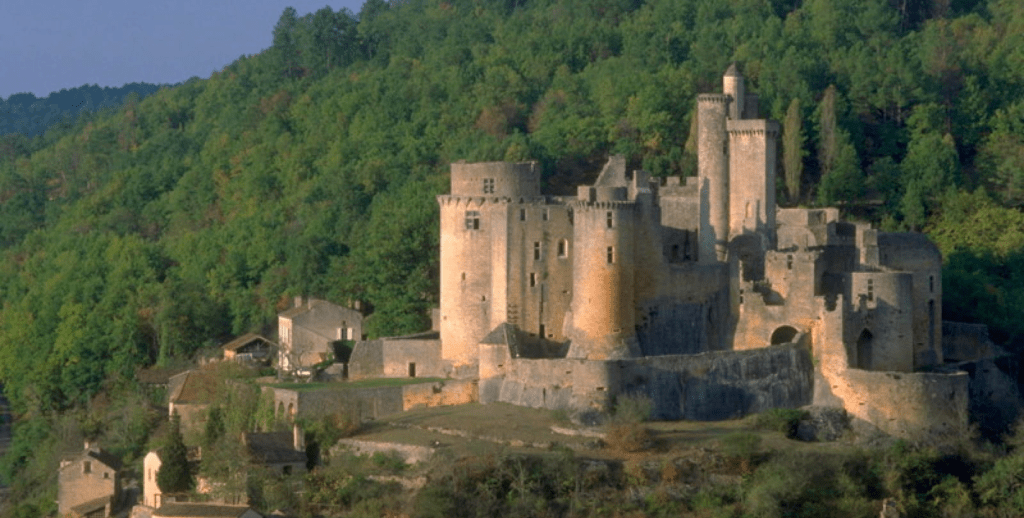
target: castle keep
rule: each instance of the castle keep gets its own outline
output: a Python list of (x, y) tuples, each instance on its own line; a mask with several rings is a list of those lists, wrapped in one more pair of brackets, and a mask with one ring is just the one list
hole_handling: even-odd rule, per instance
[(441, 228), (440, 361), (445, 374), (479, 379), (479, 399), (542, 407), (582, 409), (607, 406), (617, 394), (639, 392), (652, 396), (659, 417), (701, 419), (729, 417), (777, 406), (835, 405), (894, 434), (905, 435), (966, 423), (967, 375), (924, 372), (942, 364), (941, 257), (936, 247), (920, 234), (878, 232), (866, 225), (839, 221), (837, 209), (778, 209), (775, 200), (778, 123), (757, 118), (758, 97), (745, 92), (744, 79), (733, 65), (723, 77), (723, 93), (698, 96), (698, 175), (682, 181), (677, 178), (653, 179), (644, 170), (628, 171), (622, 157), (611, 158), (593, 185), (579, 187), (576, 196), (549, 196), (540, 192), (540, 171), (536, 163), (456, 163), (451, 166), (451, 194), (439, 196)]

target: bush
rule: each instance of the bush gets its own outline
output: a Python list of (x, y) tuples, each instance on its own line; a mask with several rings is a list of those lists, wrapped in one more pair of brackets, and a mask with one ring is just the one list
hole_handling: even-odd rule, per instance
[(806, 411), (798, 409), (776, 408), (752, 416), (752, 424), (754, 428), (762, 430), (778, 431), (784, 434), (788, 438), (795, 438), (798, 425), (800, 421), (809, 416)]
[(649, 429), (641, 424), (637, 423), (632, 423), (628, 424), (613, 424), (608, 427), (606, 435), (606, 442), (612, 448), (624, 452), (637, 452), (645, 450), (652, 446), (653, 440)]
[(653, 401), (650, 397), (640, 394), (624, 394), (617, 397), (615, 403), (612, 421), (617, 424), (634, 424), (648, 421), (651, 417), (654, 407)]

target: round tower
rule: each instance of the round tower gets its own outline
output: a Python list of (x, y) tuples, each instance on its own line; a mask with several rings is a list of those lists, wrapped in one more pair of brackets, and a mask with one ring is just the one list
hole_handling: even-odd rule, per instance
[(732, 63), (723, 76), (723, 93), (731, 98), (729, 104), (728, 115), (729, 119), (736, 120), (744, 119), (745, 99), (745, 81), (735, 62)]
[(634, 239), (636, 212), (636, 204), (626, 200), (627, 192), (625, 187), (581, 188), (581, 197), (573, 203), (573, 228), (575, 252), (573, 259), (573, 296), (571, 306), (571, 320), (568, 324), (567, 335), (572, 342), (567, 357), (580, 359), (601, 360), (631, 357), (639, 354), (635, 333), (635, 311), (634, 282), (635, 258)]
[(496, 162), (486, 163), (460, 163), (451, 164), (451, 195), (437, 196), (440, 207), (440, 334), (442, 345), (442, 358), (457, 367), (476, 363), (479, 343), (491, 330), (491, 315), (493, 311), (503, 311), (505, 300), (495, 300), (494, 293), (504, 293), (504, 275), (494, 275), (495, 267), (504, 272), (504, 258), (501, 252), (507, 249), (508, 236), (506, 215), (508, 202), (513, 198), (536, 196), (539, 192), (539, 169), (535, 162), (515, 163)]
[(703, 263), (713, 263), (725, 260), (729, 226), (729, 210), (728, 159), (726, 122), (727, 110), (730, 98), (723, 94), (703, 94), (698, 96), (697, 106), (698, 126), (698, 167), (700, 218), (698, 260)]

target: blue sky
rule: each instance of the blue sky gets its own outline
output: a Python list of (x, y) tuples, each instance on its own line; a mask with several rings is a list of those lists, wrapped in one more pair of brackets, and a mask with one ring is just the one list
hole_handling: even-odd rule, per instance
[(118, 86), (131, 82), (174, 83), (196, 76), (204, 78), (243, 55), (255, 54), (271, 45), (273, 28), (286, 6), (293, 6), (300, 16), (328, 6), (336, 11), (344, 7), (358, 14), (362, 0), (0, 0), (0, 97), (6, 99), (13, 93), (30, 92), (42, 98), (51, 92), (83, 85)]

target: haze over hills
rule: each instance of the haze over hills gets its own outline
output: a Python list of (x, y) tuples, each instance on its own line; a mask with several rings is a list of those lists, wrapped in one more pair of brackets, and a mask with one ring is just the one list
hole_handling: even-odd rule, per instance
[[(306, 14), (286, 10), (273, 29), (274, 45), (260, 54), (239, 59), (212, 76), (128, 99), (120, 109), (84, 118), (48, 138), (0, 137), (0, 377), (15, 413), (23, 418), (1, 469), (29, 505), (48, 506), (37, 451), (56, 440), (50, 430), (59, 413), (82, 409), (104, 384), (128, 383), (136, 367), (186, 357), (239, 333), (262, 329), (297, 294), (338, 301), (363, 300), (373, 311), (366, 324), (371, 336), (419, 331), (437, 295), (437, 202), (453, 160), (539, 160), (546, 189), (564, 189), (597, 170), (611, 152), (659, 176), (692, 174), (696, 158), (689, 138), (696, 92), (717, 91), (722, 72), (735, 60), (761, 99), (761, 114), (785, 123), (787, 185), (779, 185), (779, 199), (789, 204), (840, 204), (846, 212), (889, 228), (924, 229), (942, 247), (946, 260), (944, 316), (989, 324), (996, 339), (1017, 349), (1022, 332), (1024, 248), (1024, 46), (1024, 7), (1012, 0), (912, 3), (881, 0), (740, 2), (602, 0), (369, 2), (356, 14), (328, 9)], [(138, 455), (146, 434), (125, 434), (122, 453)], [(108, 101), (86, 88), (96, 108)]]
[(140, 100), (166, 85), (157, 85), (145, 83), (130, 83), (118, 88), (87, 85), (53, 92), (46, 97), (38, 98), (30, 93), (11, 94), (6, 100), (0, 97), (0, 135), (15, 133), (30, 137), (40, 135), (56, 124), (71, 125), (80, 113), (119, 108), (133, 92)]

